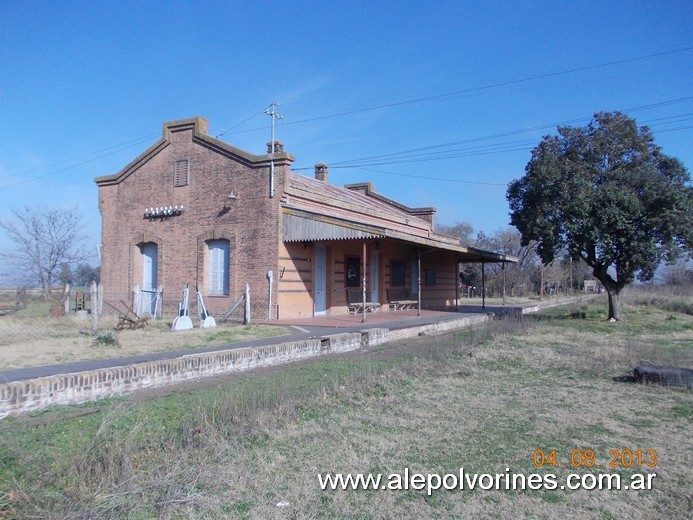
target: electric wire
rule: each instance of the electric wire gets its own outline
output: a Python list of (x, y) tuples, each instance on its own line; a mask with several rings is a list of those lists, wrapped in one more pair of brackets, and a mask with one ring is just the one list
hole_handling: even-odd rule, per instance
[[(542, 79), (613, 66), (677, 53), (685, 52), (693, 50), (693, 46), (682, 48), (608, 62), (569, 69), (511, 80), (498, 82), (476, 87), (472, 87), (447, 93), (425, 96), (397, 102), (388, 103), (330, 114), (297, 120), (284, 122), (284, 126), (292, 125), (367, 112), (377, 110), (442, 99), (496, 88), (524, 83)], [(242, 132), (250, 132), (264, 129), (264, 127), (243, 130)]]
[[(282, 127), (337, 117), (434, 100), (443, 99), (465, 94), (506, 86), (514, 85), (542, 79), (602, 68), (693, 50), (693, 46), (629, 58), (542, 74), (444, 93), (420, 97), (392, 103), (388, 103), (293, 121), (282, 120)], [(44, 178), (82, 165), (127, 149), (153, 137), (158, 134), (151, 134), (144, 137), (135, 139), (119, 145), (114, 145), (79, 157), (94, 157), (42, 175), (31, 177), (15, 183), (1, 186), (6, 189)], [(383, 157), (390, 157), (422, 150), (447, 147), (454, 145), (501, 137), (553, 127), (556, 123), (549, 125), (543, 125), (526, 129), (431, 146), (365, 158), (355, 161), (368, 160)], [(260, 110), (216, 136), (218, 138), (231, 133), (249, 132), (267, 128), (257, 128), (234, 132), (230, 132), (263, 112)], [(627, 109), (627, 111), (633, 111), (662, 106), (687, 100), (693, 98), (689, 97)], [(4, 180), (35, 170), (35, 167), (4, 176)], [(38, 169), (45, 169), (76, 159), (67, 159)], [(584, 118), (570, 120), (557, 124), (569, 124), (586, 120)], [(662, 130), (666, 131), (685, 130), (689, 127), (681, 127), (677, 129)], [(339, 161), (334, 166), (343, 164), (348, 161)], [(107, 154), (99, 152), (111, 150)], [(309, 168), (297, 168), (296, 171)]]

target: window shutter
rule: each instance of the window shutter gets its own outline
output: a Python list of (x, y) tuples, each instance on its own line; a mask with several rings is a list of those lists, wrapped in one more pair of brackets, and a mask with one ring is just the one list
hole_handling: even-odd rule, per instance
[(214, 295), (229, 295), (229, 242), (226, 240), (214, 240), (209, 243), (209, 294)]

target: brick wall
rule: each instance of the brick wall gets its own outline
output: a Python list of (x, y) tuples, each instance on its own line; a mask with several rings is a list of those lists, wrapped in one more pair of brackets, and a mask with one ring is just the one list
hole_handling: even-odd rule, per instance
[(130, 394), (139, 390), (175, 384), (183, 381), (281, 364), (305, 358), (334, 353), (353, 351), (364, 346), (372, 346), (424, 334), (439, 333), (480, 324), (489, 320), (488, 315), (470, 315), (435, 323), (393, 330), (385, 328), (375, 328), (359, 332), (338, 334), (259, 347), (219, 351), (210, 353), (194, 354), (173, 359), (38, 378), (30, 380), (0, 384), (0, 418), (31, 412), (52, 405), (77, 404), (105, 398)]
[[(206, 135), (207, 123), (202, 117), (165, 124), (164, 138), (116, 175), (97, 179), (102, 220), (102, 278), (105, 299), (131, 301), (134, 287), (142, 284), (142, 243), (157, 243), (158, 276), (157, 285), (162, 287), (168, 303), (180, 300), (185, 282), (190, 284), (192, 302), (195, 286), (201, 287), (209, 312), (223, 314), (242, 294), (246, 282), (250, 285), (254, 317), (266, 319), (268, 292), (267, 272), (278, 268), (280, 196), (269, 197), (269, 156), (253, 156)], [(209, 294), (209, 265), (208, 242), (214, 239), (228, 240), (230, 249), (229, 295), (213, 296)], [(275, 194), (283, 191), (292, 157), (282, 152), (275, 155)], [(183, 206), (182, 214), (159, 218), (145, 218), (145, 209), (162, 206)], [(189, 166), (189, 183), (184, 186), (174, 186), (174, 162), (187, 159)], [(164, 309), (176, 309), (175, 305), (169, 304)]]

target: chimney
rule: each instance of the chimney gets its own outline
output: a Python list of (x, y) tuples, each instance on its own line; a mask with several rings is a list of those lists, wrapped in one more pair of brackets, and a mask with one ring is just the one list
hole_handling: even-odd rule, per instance
[(315, 166), (315, 179), (324, 182), (328, 183), (328, 165), (324, 163), (317, 163)]
[[(274, 142), (274, 153), (284, 153), (283, 142), (276, 140)], [(271, 141), (267, 143), (267, 152), (268, 154), (272, 154), (272, 143)]]

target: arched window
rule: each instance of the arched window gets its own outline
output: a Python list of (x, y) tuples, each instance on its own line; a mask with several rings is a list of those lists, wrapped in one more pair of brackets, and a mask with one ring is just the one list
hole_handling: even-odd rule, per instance
[(209, 295), (229, 295), (229, 289), (230, 244), (228, 240), (220, 239), (216, 240), (212, 240), (208, 242), (209, 254)]

